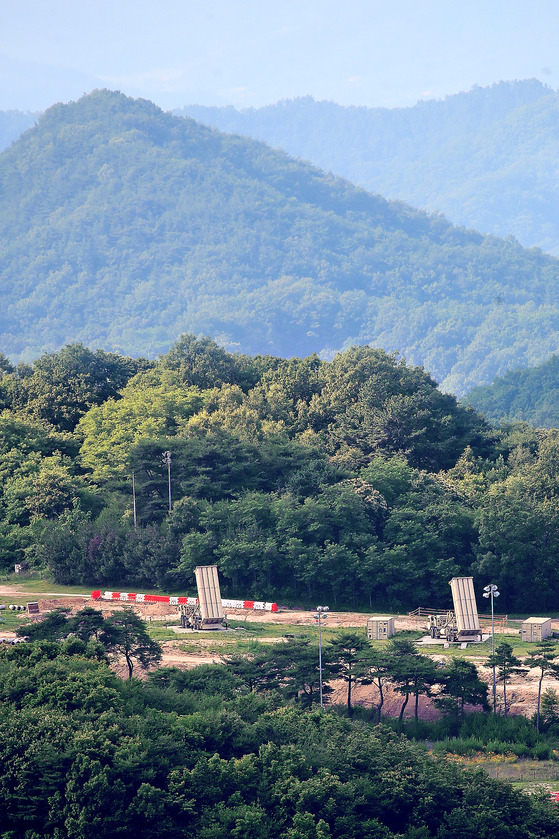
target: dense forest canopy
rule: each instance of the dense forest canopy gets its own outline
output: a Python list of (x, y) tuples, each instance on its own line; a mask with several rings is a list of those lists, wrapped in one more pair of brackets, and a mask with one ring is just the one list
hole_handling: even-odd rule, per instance
[(525, 421), (536, 427), (547, 428), (559, 428), (559, 356), (554, 355), (543, 364), (533, 368), (510, 371), (502, 377), (497, 377), (491, 385), (474, 388), (463, 400), (473, 406), (489, 420), (495, 422), (506, 421)]
[[(555, 210), (557, 203), (557, 151), (556, 136), (558, 93), (535, 79), (503, 82), (452, 95), (442, 100), (424, 100), (411, 107), (390, 109), (356, 106), (343, 107), (335, 103), (304, 97), (258, 108), (209, 107), (192, 104), (173, 113), (189, 117), (223, 131), (250, 136), (346, 178), (368, 190), (427, 210), (443, 213), (454, 223), (499, 236), (513, 235), (526, 247), (536, 246), (559, 256), (559, 224)], [(41, 114), (0, 110), (0, 152), (37, 121)]]
[[(231, 596), (387, 609), (450, 605), (450, 577), (473, 574), (476, 587), (493, 580), (500, 586), (502, 610), (550, 610), (559, 595), (559, 489), (557, 481), (558, 433), (519, 424), (493, 429), (476, 413), (442, 392), (424, 371), (378, 349), (354, 346), (327, 363), (314, 354), (302, 359), (230, 354), (210, 339), (184, 335), (155, 363), (73, 345), (39, 358), (33, 365), (13, 364), (3, 356), (0, 389), (0, 567), (8, 571), (16, 561), (50, 571), (59, 582), (181, 591), (192, 590), (195, 565), (217, 563), (224, 591)], [(172, 512), (169, 503), (165, 451), (171, 453)], [(133, 521), (132, 474), (135, 480), (137, 528)]]
[(391, 109), (343, 106), (306, 97), (243, 110), (193, 105), (174, 111), (221, 130), (253, 137), (351, 180), (368, 190), (430, 211), (442, 212), (454, 223), (501, 236), (513, 235), (526, 247), (536, 246), (559, 256), (558, 178), (557, 128), (559, 112), (559, 94), (535, 79), (500, 83), (435, 100), (422, 101), (412, 107)]
[(479, 772), (467, 772), (412, 745), (388, 729), (285, 703), (278, 694), (258, 695), (241, 687), (229, 668), (217, 665), (189, 674), (161, 669), (146, 683), (119, 680), (108, 668), (99, 644), (75, 636), (62, 643), (46, 641), (0, 649), (0, 788), (2, 795), (0, 826), (4, 836), (16, 839), (82, 839), (120, 837), (124, 839), (177, 839), (186, 835), (209, 839), (227, 836), (236, 839), (418, 839), (454, 839), (458, 836), (500, 839), (552, 839), (559, 835), (559, 821), (555, 806), (543, 796), (528, 796)]
[(92, 347), (151, 358), (166, 350), (180, 332), (207, 333), (228, 349), (258, 355), (333, 357), (338, 349), (363, 342), (401, 352), (411, 364), (422, 364), (446, 390), (459, 394), (515, 366), (539, 364), (558, 348), (557, 320), (559, 263), (541, 252), (524, 250), (513, 240), (501, 240), (452, 226), (440, 216), (431, 216), (371, 194), (257, 142), (222, 134), (191, 121), (163, 113), (154, 104), (101, 90), (67, 105), (56, 105), (0, 157), (0, 240), (2, 248), (0, 346), (14, 360), (30, 361), (45, 350), (53, 351), (78, 340)]

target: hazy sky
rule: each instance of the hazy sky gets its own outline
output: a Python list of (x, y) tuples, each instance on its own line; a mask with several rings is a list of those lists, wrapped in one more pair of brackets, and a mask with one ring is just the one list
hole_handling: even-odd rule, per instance
[(58, 101), (74, 99), (96, 87), (108, 87), (153, 100), (166, 109), (192, 104), (231, 104), (238, 107), (257, 106), (304, 94), (347, 104), (394, 107), (412, 105), (422, 98), (439, 98), (458, 91), (503, 80), (535, 77), (557, 89), (559, 85), (559, 0), (331, 0), (81, 0), (0, 0), (0, 109), (41, 110)]

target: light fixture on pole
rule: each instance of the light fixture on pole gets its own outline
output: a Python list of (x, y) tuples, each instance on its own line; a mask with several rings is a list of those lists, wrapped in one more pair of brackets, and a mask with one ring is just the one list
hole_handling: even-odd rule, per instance
[(170, 514), (172, 510), (171, 489), (171, 452), (166, 450), (163, 454), (163, 463), (167, 465), (168, 471), (168, 488), (169, 510)]
[(491, 584), (484, 587), (484, 591), (483, 598), (490, 598), (491, 602), (491, 614), (492, 636), (492, 652), (493, 664), (492, 668), (493, 674), (493, 712), (496, 713), (496, 673), (494, 657), (495, 657), (495, 643), (494, 620), (494, 598), (499, 596), (499, 592), (495, 584)]
[(329, 606), (317, 606), (315, 618), (318, 622), (319, 634), (319, 672), (320, 694), (320, 705), (323, 709), (323, 692), (322, 669), (321, 635), (321, 623), (322, 619), (326, 619), (327, 615), (326, 614), (329, 610)]

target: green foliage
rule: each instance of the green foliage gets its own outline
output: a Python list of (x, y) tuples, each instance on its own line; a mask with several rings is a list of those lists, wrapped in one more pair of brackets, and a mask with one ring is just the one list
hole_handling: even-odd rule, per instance
[(43, 526), (77, 507), (89, 510), (99, 509), (99, 502), (80, 474), (75, 459), (79, 444), (67, 434), (60, 434), (47, 425), (24, 414), (5, 409), (0, 415), (0, 568), (5, 568), (17, 562), (34, 560), (35, 551)]
[(475, 387), (464, 397), (464, 401), (471, 405), (491, 422), (526, 422), (538, 428), (557, 428), (559, 424), (559, 356), (554, 355), (541, 365), (527, 369), (521, 369), (507, 372), (504, 376), (496, 378), (491, 385)]
[(540, 716), (539, 723), (542, 723), (545, 729), (555, 730), (559, 721), (559, 700), (556, 689), (547, 688), (541, 697)]
[[(424, 365), (449, 392), (461, 393), (515, 366), (542, 362), (557, 343), (552, 317), (557, 305), (557, 262), (539, 251), (525, 251), (513, 240), (500, 240), (450, 225), (446, 220), (382, 198), (255, 141), (222, 134), (159, 110), (155, 105), (108, 91), (96, 91), (74, 103), (51, 107), (33, 128), (0, 155), (0, 237), (2, 244), (0, 339), (4, 352), (25, 361), (45, 347), (54, 351), (69, 339), (151, 358), (166, 350), (181, 331), (214, 335), (222, 345), (245, 352), (306, 355), (317, 352), (330, 357), (337, 349), (358, 342), (400, 351), (412, 363)], [(202, 388), (218, 376), (247, 388), (256, 372), (218, 357), (215, 353), (194, 373)], [(81, 383), (74, 383), (65, 416), (52, 409), (54, 418), (68, 428), (83, 408)], [(425, 397), (395, 399), (393, 410), (413, 425), (413, 411), (427, 409)], [(181, 347), (171, 363), (189, 376), (188, 347)], [(398, 126), (398, 142), (386, 144), (393, 159), (403, 137), (415, 138), (415, 131)], [(392, 430), (390, 413), (373, 424), (380, 435)], [(464, 150), (468, 164), (478, 160), (469, 139)], [(535, 98), (508, 91), (514, 103)], [(480, 124), (476, 115), (469, 127), (476, 140)], [(441, 136), (436, 131), (437, 161), (441, 162)], [(476, 102), (492, 94), (476, 92)], [(438, 113), (442, 102), (428, 106)], [(410, 139), (414, 152), (422, 145)], [(497, 192), (501, 212), (503, 192)]]
[(531, 434), (531, 439), (521, 439), (508, 456), (506, 465), (502, 462), (499, 471), (488, 475), (488, 489), (480, 499), (476, 515), (476, 525), (479, 535), (478, 559), (475, 565), (476, 571), (497, 584), (508, 608), (549, 610), (559, 588), (555, 558), (557, 548), (557, 501), (559, 497), (556, 469), (557, 432)]
[(328, 651), (329, 655), (334, 666), (336, 675), (347, 683), (347, 709), (350, 716), (352, 712), (352, 687), (369, 681), (369, 674), (367, 664), (367, 656), (369, 649), (369, 645), (366, 639), (356, 632), (350, 631), (345, 631), (330, 641)]
[(441, 690), (439, 694), (434, 700), (434, 704), (442, 710), (456, 716), (459, 721), (463, 720), (465, 712), (465, 706), (482, 706), (483, 710), (489, 710), (489, 704), (487, 698), (488, 686), (479, 676), (475, 664), (465, 660), (454, 658), (446, 669), (441, 680)]
[(496, 647), (495, 652), (487, 659), (486, 666), (495, 668), (497, 680), (502, 683), (503, 691), (503, 706), (504, 716), (506, 717), (508, 712), (507, 695), (506, 691), (508, 682), (513, 675), (526, 675), (527, 671), (522, 665), (521, 660), (513, 654), (513, 647), (508, 643), (503, 641)]
[(43, 642), (0, 650), (0, 727), (2, 811), (1, 824), (5, 836), (114, 837), (174, 839), (187, 833), (207, 838), (220, 836), (352, 839), (385, 839), (451, 836), (457, 824), (464, 835), (479, 835), (482, 824), (490, 824), (490, 836), (547, 838), (559, 835), (559, 821), (553, 805), (525, 796), (478, 773), (466, 773), (415, 748), (382, 726), (370, 726), (328, 713), (269, 703), (253, 695), (206, 696), (185, 673), (182, 684), (176, 671), (163, 672), (161, 680), (121, 682), (104, 664), (77, 654), (68, 655), (60, 644)]
[[(86, 411), (73, 432), (56, 430), (48, 421), (48, 383), (44, 377), (43, 420), (31, 415), (31, 405), (0, 412), (0, 568), (25, 560), (37, 569), (48, 569), (57, 582), (136, 589), (191, 590), (195, 565), (217, 563), (225, 596), (363, 606), (385, 611), (429, 605), (450, 608), (449, 578), (473, 574), (476, 586), (492, 580), (499, 586), (503, 611), (549, 611), (559, 596), (557, 552), (559, 481), (557, 476), (558, 434), (515, 424), (492, 432), (474, 412), (439, 392), (430, 376), (379, 350), (357, 346), (325, 363), (314, 355), (304, 359), (232, 356), (209, 340), (185, 335), (167, 356), (128, 379), (122, 389)], [(11, 375), (16, 382), (30, 382), (37, 371), (72, 360), (75, 381), (93, 381), (80, 375), (79, 358), (90, 372), (95, 359), (108, 365), (106, 355), (70, 347)], [(162, 453), (171, 452), (172, 510), (169, 514), (168, 473)], [(59, 382), (53, 382), (53, 400), (60, 410)], [(136, 494), (136, 527), (134, 523), (132, 475)]]
[[(559, 655), (559, 650), (554, 640), (550, 639), (546, 639), (538, 643), (535, 649), (529, 657), (525, 659), (525, 665), (532, 669), (539, 669), (538, 693), (536, 717), (536, 727), (539, 732), (540, 726), (540, 713), (542, 686), (544, 676), (559, 677), (559, 665), (555, 662)], [(546, 710), (546, 714), (549, 714), (551, 710), (551, 705), (548, 701)]]
[(169, 350), (161, 359), (162, 369), (174, 371), (182, 384), (191, 387), (197, 387), (203, 390), (221, 386), (225, 384), (238, 385), (244, 389), (254, 385), (258, 381), (259, 375), (252, 360), (245, 356), (235, 356), (227, 352), (208, 337), (198, 338), (191, 334), (186, 334), (173, 344)]
[(101, 404), (111, 397), (116, 398), (119, 392), (140, 369), (150, 366), (149, 362), (123, 357), (114, 353), (106, 353), (101, 350), (93, 352), (79, 343), (68, 345), (58, 352), (42, 355), (28, 375), (21, 377), (16, 369), (8, 370), (2, 381), (2, 388), (6, 399), (14, 410), (24, 410), (35, 418), (45, 421), (61, 432), (73, 431), (79, 420), (92, 406)]
[(39, 622), (24, 624), (18, 627), (17, 634), (20, 636), (28, 637), (30, 641), (43, 640), (55, 641), (66, 637), (70, 632), (70, 622), (67, 616), (68, 609), (56, 609), (43, 617)]
[(101, 405), (89, 411), (79, 424), (79, 431), (84, 440), (81, 450), (82, 464), (91, 470), (95, 481), (123, 481), (129, 476), (131, 467), (129, 455), (133, 445), (142, 439), (176, 434), (192, 415), (202, 408), (204, 401), (201, 392), (196, 388), (187, 389), (173, 382), (172, 376), (162, 375), (160, 380), (155, 380), (148, 374), (144, 385), (144, 374), (140, 373), (137, 381), (133, 380), (122, 392), (118, 400), (109, 399)]
[(175, 667), (159, 668), (148, 675), (148, 683), (162, 689), (168, 689), (181, 693), (187, 692), (189, 693), (229, 697), (242, 686), (242, 680), (233, 672), (233, 668), (224, 664), (201, 664), (190, 670), (182, 670)]
[(487, 87), (474, 86), (470, 91), (448, 96), (443, 100), (421, 101), (413, 107), (391, 109), (344, 106), (306, 96), (259, 108), (223, 108), (192, 105), (176, 111), (224, 131), (254, 137), (351, 180), (371, 192), (397, 198), (426, 209), (442, 212), (455, 223), (502, 236), (513, 234), (526, 246), (537, 246), (555, 253), (559, 252), (558, 218), (554, 210), (557, 193), (557, 153), (554, 134), (559, 100), (556, 92), (535, 79), (518, 81), (503, 81)]
[(409, 720), (400, 722), (394, 719), (384, 718), (384, 724), (395, 730), (403, 733), (411, 740), (425, 740), (433, 742), (433, 752), (438, 755), (452, 754), (465, 755), (474, 755), (478, 753), (495, 754), (505, 756), (515, 755), (519, 758), (549, 759), (557, 743), (557, 732), (552, 723), (538, 732), (532, 721), (521, 715), (507, 716), (476, 712), (468, 712), (462, 717), (454, 713), (448, 714), (436, 721), (419, 720), (419, 722)]
[(417, 724), (418, 718), (418, 704), (420, 695), (431, 696), (431, 692), (434, 685), (442, 683), (444, 679), (433, 660), (418, 653), (412, 640), (406, 637), (396, 637), (390, 642), (388, 668), (390, 681), (393, 683), (395, 691), (404, 697), (399, 714), (399, 722), (402, 722), (404, 713), (410, 698), (413, 696), (415, 701), (414, 716)]
[(149, 636), (144, 622), (134, 611), (123, 609), (112, 613), (105, 621), (99, 639), (110, 655), (114, 658), (124, 657), (128, 671), (128, 677), (132, 678), (134, 666), (137, 662), (144, 670), (161, 662), (162, 652), (160, 645)]

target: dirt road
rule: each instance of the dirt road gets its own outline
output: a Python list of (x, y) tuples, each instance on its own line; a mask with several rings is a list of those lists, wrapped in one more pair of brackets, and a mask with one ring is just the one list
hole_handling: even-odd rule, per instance
[[(107, 614), (124, 607), (122, 603), (115, 601), (93, 601), (90, 596), (49, 592), (32, 592), (0, 584), (0, 603), (9, 604), (10, 598), (28, 601), (37, 600), (42, 614), (57, 608), (65, 608), (74, 613), (88, 605)], [(220, 654), (215, 651), (215, 643), (204, 635), (193, 633), (163, 643), (163, 664), (187, 669), (201, 664), (220, 660)], [(284, 626), (316, 626), (314, 611), (292, 610), (282, 610), (275, 613), (228, 609), (227, 614), (236, 620), (243, 620), (246, 624), (273, 623)], [(512, 702), (512, 713), (530, 715), (535, 712), (538, 687), (538, 674), (534, 669), (524, 677), (516, 677), (507, 690)], [(126, 608), (134, 608), (146, 621), (176, 621), (177, 611), (165, 603), (128, 604)], [(340, 612), (328, 612), (327, 627), (364, 630), (368, 616), (362, 613)], [(354, 703), (374, 707), (376, 696), (373, 686), (353, 688)], [(406, 615), (395, 616), (395, 631), (420, 628), (418, 623)], [(385, 708), (387, 713), (397, 713), (402, 698), (388, 691)], [(486, 655), (485, 649), (483, 655), (474, 659), (483, 678), (491, 682), (491, 670), (483, 666)], [(425, 717), (435, 716), (436, 712), (429, 701), (421, 697), (420, 704), (421, 715)], [(333, 701), (341, 703), (345, 701), (345, 685), (337, 682), (334, 686)], [(549, 687), (559, 690), (559, 682), (547, 679), (543, 682), (543, 690)], [(423, 652), (437, 657), (437, 649), (426, 647)], [(188, 641), (196, 640), (196, 651), (188, 651)], [(15, 633), (0, 630), (0, 637), (15, 637)]]

